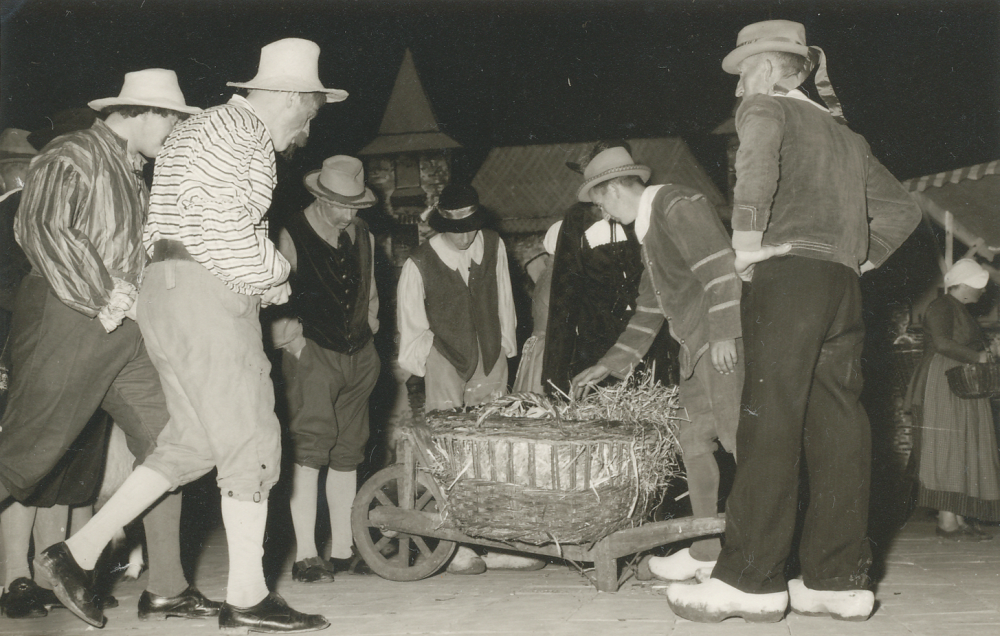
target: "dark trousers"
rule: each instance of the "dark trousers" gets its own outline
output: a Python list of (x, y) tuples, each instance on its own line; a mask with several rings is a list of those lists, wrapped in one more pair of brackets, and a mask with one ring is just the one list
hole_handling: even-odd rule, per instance
[(352, 356), (326, 349), (306, 338), (306, 345), (298, 358), (285, 351), (283, 355), (282, 368), (286, 382), (286, 391), (291, 419), (290, 429), (294, 447), (294, 459), (296, 464), (312, 468), (328, 467), (341, 472), (353, 472), (364, 459), (365, 446), (369, 438), (369, 398), (380, 373), (380, 361), (372, 341)]
[[(21, 501), (26, 500), (63, 457), (99, 407), (110, 414), (126, 435), (129, 448), (139, 462), (154, 449), (157, 437), (167, 421), (167, 413), (159, 379), (146, 352), (138, 326), (132, 320), (125, 320), (119, 328), (108, 335), (97, 319), (92, 319), (68, 307), (55, 297), (44, 278), (30, 274), (23, 281), (18, 295), (10, 341), (12, 362), (11, 391), (0, 434), (0, 480), (13, 496)], [(103, 458), (104, 447), (91, 449)]]
[(746, 354), (746, 373), (737, 438), (738, 462), (734, 485), (728, 499), (725, 545), (712, 576), (748, 593), (769, 593), (785, 591), (784, 567), (792, 546), (798, 508), (800, 464), (804, 459), (808, 480), (808, 501), (799, 551), (804, 583), (813, 590), (866, 589), (871, 555), (866, 533), (870, 482), (870, 426), (859, 400), (862, 387), (860, 360), (864, 334), (860, 288), (857, 275), (844, 265), (801, 257), (783, 257), (758, 264), (744, 303), (743, 335)]
[[(66, 306), (54, 295), (45, 279), (31, 274), (23, 280), (17, 297), (11, 338), (13, 374), (10, 397), (0, 433), (0, 484), (22, 503), (32, 496), (73, 444), (99, 407), (105, 409), (125, 434), (128, 446), (137, 459), (136, 465), (155, 449), (157, 437), (167, 422), (168, 416), (159, 378), (147, 354), (138, 326), (128, 318), (113, 333), (106, 333), (99, 320), (92, 319)], [(181, 508), (181, 493), (171, 494), (160, 500), (143, 517), (149, 556), (149, 593), (171, 596), (181, 593), (187, 585), (181, 565), (179, 537)], [(103, 444), (88, 451), (98, 459), (89, 476), (67, 471), (65, 478), (69, 483), (100, 479), (105, 449)]]

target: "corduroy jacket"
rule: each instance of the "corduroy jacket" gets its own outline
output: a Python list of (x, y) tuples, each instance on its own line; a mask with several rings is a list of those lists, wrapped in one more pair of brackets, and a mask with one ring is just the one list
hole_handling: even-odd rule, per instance
[[(647, 350), (666, 318), (672, 335), (680, 345), (680, 370), (682, 379), (690, 377), (696, 364), (712, 343), (741, 337), (740, 306), (741, 282), (734, 269), (734, 255), (729, 238), (716, 212), (701, 193), (687, 187), (672, 184), (658, 187), (651, 199), (648, 228), (642, 238), (643, 273), (640, 283), (636, 312), (615, 345), (599, 362), (616, 376), (623, 377), (635, 366)], [(646, 213), (640, 206), (640, 217)]]
[(789, 96), (755, 95), (744, 99), (735, 117), (740, 144), (736, 159), (736, 180), (732, 221), (734, 248), (753, 252), (763, 245), (791, 244), (791, 254), (840, 263), (857, 272), (866, 259), (878, 268), (916, 227), (922, 215), (915, 200), (874, 156), (864, 138), (836, 121), (828, 111), (794, 90)]

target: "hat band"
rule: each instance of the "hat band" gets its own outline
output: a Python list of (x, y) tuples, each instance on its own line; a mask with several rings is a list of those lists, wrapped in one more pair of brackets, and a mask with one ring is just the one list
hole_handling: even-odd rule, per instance
[(798, 45), (805, 47), (805, 44), (793, 39), (779, 36), (780, 37), (764, 37), (746, 41), (737, 44), (737, 49), (744, 46), (757, 42), (765, 40), (769, 41), (786, 42)]
[(367, 193), (363, 188), (360, 194), (353, 196), (348, 196), (342, 195), (328, 188), (317, 177), (316, 184), (316, 189), (325, 197), (333, 200), (336, 202), (348, 204), (355, 203), (364, 199)]
[(810, 48), (810, 54), (818, 56), (818, 61), (816, 73), (814, 79), (817, 91), (829, 110), (831, 114), (837, 122), (846, 125), (847, 121), (843, 113), (842, 105), (833, 88), (828, 75), (825, 52), (819, 47), (814, 46)]
[(438, 207), (439, 212), (440, 212), (445, 219), (457, 221), (471, 216), (479, 206), (473, 205), (466, 207), (448, 210)]
[(609, 169), (603, 172), (593, 176), (586, 180), (587, 184), (595, 180), (620, 172), (639, 170), (643, 170), (647, 168), (638, 164), (631, 164), (629, 165), (621, 166)]

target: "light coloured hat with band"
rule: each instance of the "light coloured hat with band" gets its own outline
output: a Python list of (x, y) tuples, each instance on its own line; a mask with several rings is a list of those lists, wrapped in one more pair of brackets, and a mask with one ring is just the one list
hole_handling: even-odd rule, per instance
[(378, 201), (372, 190), (365, 186), (364, 171), (362, 163), (359, 159), (344, 155), (336, 155), (325, 160), (321, 169), (306, 174), (303, 181), (308, 191), (318, 198), (343, 207), (358, 209), (371, 207)]
[(649, 179), (651, 172), (649, 167), (635, 163), (628, 151), (622, 147), (612, 147), (597, 154), (588, 164), (584, 170), (584, 182), (578, 191), (577, 199), (582, 202), (591, 202), (591, 191), (594, 186), (618, 177), (633, 175), (639, 177), (644, 183)]
[(800, 86), (808, 77), (812, 70), (816, 68), (815, 84), (820, 96), (835, 119), (846, 124), (841, 104), (834, 91), (827, 72), (826, 55), (820, 47), (806, 45), (806, 37), (804, 25), (796, 22), (784, 20), (770, 20), (750, 24), (738, 32), (736, 48), (725, 57), (722, 63), (723, 70), (730, 74), (739, 75), (739, 64), (749, 57), (758, 53), (780, 51), (799, 55), (808, 60), (805, 68), (794, 77), (781, 80), (775, 85), (787, 92)]
[(32, 144), (28, 141), (29, 131), (15, 128), (9, 128), (4, 130), (0, 134), (0, 161), (20, 161), (24, 162), (30, 159), (38, 153)]
[(972, 259), (959, 259), (944, 276), (944, 282), (946, 287), (952, 287), (960, 284), (964, 284), (976, 289), (982, 289), (986, 287), (989, 279), (989, 273), (976, 261)]
[(261, 51), (257, 75), (248, 82), (228, 82), (227, 86), (250, 89), (277, 91), (311, 93), (326, 93), (326, 103), (340, 102), (348, 98), (348, 93), (340, 89), (325, 88), (319, 79), (318, 66), (320, 47), (312, 41), (296, 38), (286, 38), (264, 46)]
[(485, 211), (480, 207), (478, 193), (471, 185), (449, 184), (442, 191), (435, 206), (430, 211), (428, 222), (432, 229), (440, 233), (464, 233), (479, 230), (485, 225), (486, 217)]
[(112, 106), (142, 106), (160, 108), (187, 114), (198, 114), (202, 109), (187, 105), (178, 83), (177, 75), (173, 70), (155, 68), (126, 73), (121, 91), (118, 96), (90, 101), (87, 105), (97, 112)]

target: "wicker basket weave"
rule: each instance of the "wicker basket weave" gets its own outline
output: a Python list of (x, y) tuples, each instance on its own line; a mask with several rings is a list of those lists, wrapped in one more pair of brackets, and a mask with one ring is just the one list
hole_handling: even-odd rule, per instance
[(975, 399), (1000, 396), (1000, 363), (994, 362), (982, 364), (966, 364), (949, 369), (946, 373), (951, 391), (960, 397), (967, 399)]
[[(445, 485), (449, 517), (467, 534), (497, 540), (516, 540), (534, 544), (550, 543), (590, 543), (632, 523), (637, 511), (638, 489), (634, 457), (628, 440), (563, 441), (488, 436), (437, 434), (433, 442), (447, 465), (446, 474), (456, 475), (453, 482)], [(639, 517), (647, 512), (644, 506)]]

